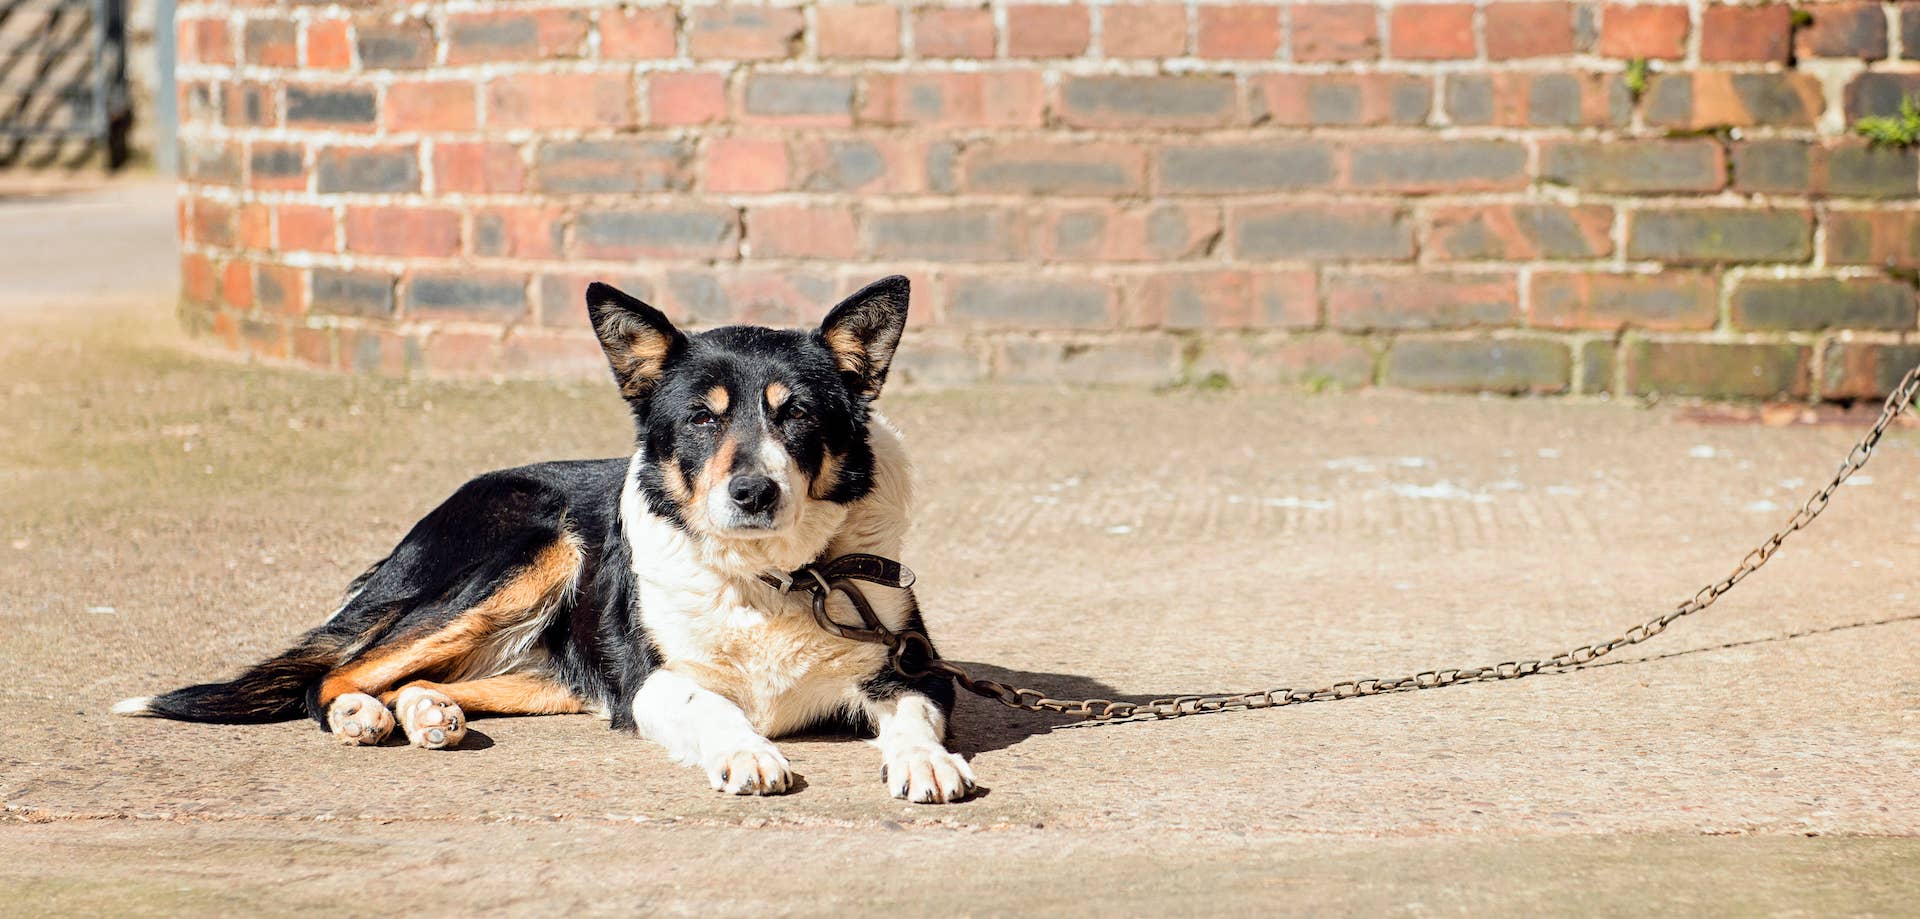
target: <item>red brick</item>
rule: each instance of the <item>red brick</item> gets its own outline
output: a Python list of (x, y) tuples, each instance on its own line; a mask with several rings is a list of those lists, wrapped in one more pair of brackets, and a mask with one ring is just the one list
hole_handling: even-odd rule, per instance
[(1635, 5), (1607, 4), (1603, 10), (1600, 50), (1604, 56), (1633, 59), (1677, 59), (1683, 57), (1690, 28), (1688, 8), (1683, 5)]
[(1484, 31), (1488, 58), (1497, 60), (1543, 57), (1571, 54), (1576, 50), (1573, 4), (1563, 2), (1494, 2), (1486, 6)]
[(282, 204), (275, 207), (278, 246), (281, 250), (329, 253), (336, 250), (334, 215), (330, 209), (322, 206), (298, 204)]
[(299, 66), (298, 25), (291, 20), (271, 19), (252, 19), (247, 22), (244, 33), (245, 52), (247, 63), (255, 66), (289, 68)]
[(224, 248), (231, 248), (234, 236), (235, 214), (229, 205), (204, 198), (195, 199), (192, 209), (192, 240)]
[(523, 73), (497, 78), (488, 84), (487, 128), (515, 128), (624, 127), (635, 124), (633, 90), (630, 76), (625, 73)]
[(306, 66), (313, 69), (332, 70), (345, 70), (351, 67), (352, 59), (352, 43), (348, 33), (349, 23), (344, 19), (312, 20), (306, 24)]
[(1471, 4), (1414, 4), (1393, 6), (1389, 26), (1391, 56), (1398, 59), (1423, 60), (1462, 59), (1476, 57), (1476, 50), (1473, 24), (1474, 8)]
[(915, 11), (912, 19), (915, 50), (919, 57), (944, 58), (989, 58), (994, 56), (995, 50), (993, 13), (985, 9), (943, 8), (924, 8)]
[[(222, 106), (224, 124), (231, 127), (262, 127), (277, 124), (278, 108), (273, 88), (265, 84), (249, 82), (228, 83), (224, 88)], [(349, 123), (334, 123), (328, 126), (344, 130), (371, 130), (372, 122), (370, 117), (365, 122)], [(298, 88), (289, 88), (289, 93), (300, 92)]]
[[(1886, 58), (1888, 41), (1886, 19), (1880, 4), (1863, 2), (1811, 4), (1803, 8), (1812, 16), (1812, 23), (1795, 34), (1796, 50), (1801, 57), (1830, 57), (1878, 60)], [(1902, 15), (1912, 15), (1911, 10), (1904, 10)]]
[(794, 8), (740, 5), (694, 7), (688, 27), (689, 53), (695, 59), (763, 60), (783, 59), (792, 56), (805, 25), (801, 10)]
[(230, 65), (236, 63), (234, 45), (228, 23), (225, 19), (205, 18), (181, 19), (177, 28), (181, 60), (185, 63), (224, 64)]
[(1630, 115), (1630, 98), (1618, 75), (1587, 72), (1551, 72), (1505, 71), (1482, 74), (1466, 73), (1448, 74), (1445, 97), (1449, 118), (1458, 125), (1493, 124), (1518, 127), (1543, 126), (1624, 125)]
[(986, 72), (875, 74), (864, 77), (863, 106), (859, 114), (861, 122), (888, 125), (920, 125), (944, 127), (1038, 127), (1042, 125), (1045, 97), (1043, 78), (1038, 72), (992, 71)]
[(333, 350), (333, 329), (296, 326), (291, 329), (291, 358), (309, 366), (320, 368), (330, 368), (334, 367)]
[(236, 214), (236, 229), (238, 241), (241, 247), (246, 249), (261, 250), (272, 248), (271, 209), (268, 205), (253, 203), (243, 203)]
[(1266, 60), (1274, 57), (1280, 45), (1280, 8), (1272, 5), (1226, 6), (1203, 5), (1197, 8), (1198, 24), (1196, 44), (1197, 55), (1204, 58)]
[(284, 360), (287, 355), (288, 328), (280, 323), (240, 319), (237, 324), (247, 352), (253, 356), (276, 360)]
[(1786, 62), (1791, 52), (1792, 10), (1785, 3), (1760, 6), (1711, 5), (1705, 8), (1701, 25), (1700, 58), (1706, 62)]
[(648, 60), (673, 58), (676, 53), (676, 15), (673, 9), (637, 9), (629, 6), (601, 11), (599, 26), (601, 39), (600, 57), (611, 60)]
[(436, 192), (495, 193), (518, 193), (526, 188), (526, 167), (517, 147), (506, 143), (438, 141), (434, 145), (433, 156), (434, 188)]
[(852, 212), (846, 206), (771, 206), (750, 208), (746, 215), (748, 256), (753, 257), (776, 258), (822, 258), (845, 259), (854, 257), (857, 249), (857, 231)]
[(788, 151), (785, 141), (775, 138), (722, 137), (707, 139), (705, 151), (707, 191), (737, 193), (773, 192), (786, 189), (790, 170)]
[[(833, 302), (835, 285), (831, 275), (788, 268), (768, 269), (730, 267), (717, 270), (689, 268), (668, 271), (658, 301), (662, 309), (679, 321), (684, 316), (695, 326), (747, 323), (788, 327), (817, 324), (823, 304)], [(921, 305), (916, 295), (915, 310)]]
[(181, 257), (181, 273), (182, 295), (190, 301), (198, 303), (211, 303), (214, 293), (214, 271), (210, 260), (204, 255), (192, 253), (183, 253)]
[(211, 325), (211, 330), (222, 342), (228, 349), (237, 351), (240, 347), (238, 326), (233, 314), (226, 312), (217, 312), (212, 316)]
[(647, 75), (648, 123), (652, 125), (694, 125), (724, 121), (727, 111), (726, 86), (724, 74), (701, 72), (663, 72)]
[(1067, 57), (1083, 54), (1089, 46), (1091, 33), (1090, 16), (1087, 8), (1079, 5), (1016, 5), (1007, 7), (1007, 54), (1012, 57)]
[(815, 9), (818, 52), (821, 56), (831, 58), (896, 58), (901, 52), (899, 10), (882, 4), (857, 6), (820, 6)]
[(1294, 61), (1306, 62), (1371, 60), (1379, 56), (1379, 40), (1377, 22), (1377, 8), (1371, 4), (1313, 4), (1291, 6), (1292, 28), (1292, 50)]
[(1910, 268), (1920, 267), (1920, 211), (1871, 210), (1867, 211), (1837, 211), (1830, 213), (1825, 249), (1828, 263)]
[(460, 250), (461, 211), (445, 208), (354, 205), (347, 208), (344, 221), (347, 252), (380, 255), (436, 257), (456, 256)]
[(223, 270), (221, 284), (221, 299), (228, 307), (241, 311), (251, 310), (253, 303), (253, 288), (252, 265), (243, 261), (234, 261), (227, 264)]
[(1187, 33), (1186, 8), (1175, 4), (1137, 6), (1106, 6), (1101, 9), (1103, 54), (1110, 58), (1138, 58), (1175, 57), (1184, 54)]
[(572, 58), (581, 56), (590, 26), (588, 11), (584, 9), (542, 9), (538, 10), (450, 14), (445, 22), (447, 64), (488, 63), (502, 61)]
[(387, 130), (394, 132), (471, 131), (477, 124), (477, 88), (473, 83), (461, 81), (403, 81), (392, 84), (388, 89), (384, 112), (384, 123)]
[(563, 208), (552, 206), (485, 207), (474, 213), (469, 249), (473, 255), (525, 258), (558, 259), (562, 254), (562, 239), (566, 212)]

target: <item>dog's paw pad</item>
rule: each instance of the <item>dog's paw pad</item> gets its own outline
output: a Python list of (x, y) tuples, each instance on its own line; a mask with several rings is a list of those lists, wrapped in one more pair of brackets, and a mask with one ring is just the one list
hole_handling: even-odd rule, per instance
[(395, 724), (394, 717), (384, 704), (372, 696), (358, 693), (349, 693), (338, 697), (329, 705), (327, 723), (334, 736), (342, 743), (351, 746), (371, 746), (380, 744), (389, 735)]
[(973, 792), (976, 786), (975, 776), (966, 760), (939, 747), (923, 747), (904, 750), (887, 757), (883, 765), (881, 775), (892, 796), (914, 803), (954, 803), (963, 800)]
[(396, 701), (395, 708), (410, 745), (426, 749), (443, 749), (457, 746), (466, 735), (466, 720), (460, 707), (449, 698), (436, 690), (411, 688), (402, 691)]
[(769, 742), (762, 741), (759, 745), (734, 750), (711, 758), (705, 766), (710, 782), (715, 790), (737, 795), (774, 795), (786, 793), (792, 786), (793, 778), (788, 760)]

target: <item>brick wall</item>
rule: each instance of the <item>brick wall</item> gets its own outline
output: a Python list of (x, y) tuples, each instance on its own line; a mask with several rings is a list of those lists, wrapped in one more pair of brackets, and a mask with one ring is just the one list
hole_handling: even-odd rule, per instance
[(1920, 2), (1783, 5), (1595, 2), (993, 3), (610, 6), (481, 1), (315, 5), (271, 2), (182, 4), (184, 322), (252, 355), (369, 372), (537, 373), (601, 367), (584, 325), (581, 290), (596, 277), (622, 285), (690, 324), (812, 322), (836, 294), (895, 270), (914, 277), (916, 330), (900, 371), (914, 380), (1155, 383), (1218, 380), (1466, 390), (1850, 399), (1875, 395), (1920, 355), (1914, 282), (1920, 266), (1920, 187), (1914, 150), (1868, 149), (1847, 126), (1920, 90)]

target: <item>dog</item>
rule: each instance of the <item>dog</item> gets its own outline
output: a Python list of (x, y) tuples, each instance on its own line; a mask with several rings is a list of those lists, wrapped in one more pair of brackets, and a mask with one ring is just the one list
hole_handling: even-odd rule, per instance
[[(260, 723), (310, 717), (345, 745), (378, 746), (398, 724), (410, 745), (434, 750), (459, 744), (471, 714), (591, 713), (662, 745), (673, 759), (702, 770), (714, 790), (740, 795), (778, 795), (794, 787), (794, 772), (771, 738), (829, 726), (868, 734), (881, 755), (883, 781), (894, 797), (918, 803), (960, 802), (977, 787), (969, 762), (944, 746), (955, 687), (926, 668), (937, 654), (930, 642), (907, 642), (897, 668), (886, 645), (837, 635), (816, 621), (811, 595), (783, 588), (799, 570), (854, 554), (898, 558), (909, 519), (910, 473), (899, 433), (874, 408), (906, 324), (910, 283), (898, 275), (872, 283), (833, 307), (815, 331), (730, 326), (684, 335), (657, 309), (604, 283), (587, 288), (588, 314), (637, 431), (630, 458), (550, 462), (492, 472), (471, 480), (413, 526), (392, 552), (352, 582), (339, 609), (285, 652), (224, 681), (119, 702), (114, 713), (217, 723)], [(860, 585), (872, 614), (889, 630), (926, 633), (910, 583)], [(828, 619), (848, 624), (856, 608), (829, 592)]]

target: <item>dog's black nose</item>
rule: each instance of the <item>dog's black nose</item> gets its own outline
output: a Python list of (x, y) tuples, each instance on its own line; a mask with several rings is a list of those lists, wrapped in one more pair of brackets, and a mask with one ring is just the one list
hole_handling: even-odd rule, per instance
[(740, 509), (751, 514), (760, 514), (770, 511), (777, 504), (780, 494), (779, 486), (772, 478), (762, 475), (740, 475), (732, 478), (729, 484), (729, 494)]

